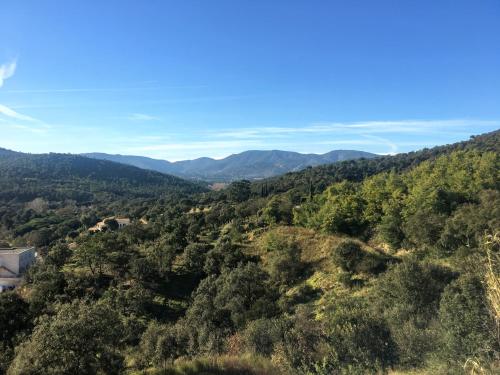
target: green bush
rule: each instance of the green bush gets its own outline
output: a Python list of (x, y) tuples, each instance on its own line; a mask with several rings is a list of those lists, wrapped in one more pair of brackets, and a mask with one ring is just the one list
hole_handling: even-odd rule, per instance
[(265, 247), (267, 251), (267, 269), (273, 282), (280, 286), (289, 286), (294, 284), (303, 274), (305, 266), (301, 259), (301, 250), (297, 242), (292, 238), (286, 238), (283, 236), (272, 233), (266, 239)]
[(385, 272), (376, 283), (372, 297), (372, 306), (376, 314), (384, 317), (391, 331), (393, 337), (398, 347), (399, 363), (405, 367), (414, 367), (422, 364), (424, 358), (435, 349), (435, 333), (433, 327), (437, 319), (440, 298), (443, 291), (455, 276), (450, 270), (430, 264), (422, 263), (415, 260), (409, 259), (392, 267), (389, 271)]
[(269, 356), (272, 354), (275, 344), (280, 340), (279, 323), (273, 319), (259, 319), (249, 323), (242, 333), (242, 337), (244, 342), (245, 348), (251, 353), (265, 356)]
[(349, 240), (344, 240), (335, 248), (332, 255), (333, 257), (333, 262), (345, 272), (353, 273), (357, 271), (358, 267), (366, 256), (360, 245), (356, 242)]
[(330, 367), (332, 374), (342, 373), (353, 373), (354, 368), (363, 373), (373, 373), (391, 366), (397, 362), (397, 348), (392, 338), (388, 327), (384, 321), (370, 313), (368, 305), (356, 299), (341, 299), (334, 302), (325, 313), (325, 335), (328, 348), (328, 354), (322, 365), (324, 369)]
[(140, 356), (139, 361), (142, 365), (147, 367), (152, 366), (164, 368), (168, 365), (173, 363), (174, 360), (185, 353), (185, 344), (183, 341), (183, 336), (175, 326), (167, 325), (163, 325), (156, 322), (152, 321), (142, 336), (139, 346), (140, 350)]
[(187, 272), (195, 274), (203, 273), (203, 267), (205, 260), (206, 254), (208, 250), (206, 244), (198, 243), (191, 243), (184, 249), (183, 256), (183, 266)]
[(479, 278), (465, 274), (447, 286), (443, 293), (440, 304), (439, 317), (442, 329), (442, 353), (449, 360), (463, 363), (469, 358), (487, 358), (500, 348), (495, 340), (495, 325), (488, 311), (484, 288)]
[(101, 303), (91, 304), (82, 301), (76, 301), (71, 304), (62, 305), (58, 307), (56, 315), (52, 317), (45, 316), (40, 319), (29, 339), (16, 348), (16, 355), (8, 371), (8, 375), (50, 374), (54, 375), (75, 374), (94, 374), (98, 373), (115, 374), (120, 373), (123, 362), (123, 356), (117, 351), (121, 346), (121, 324), (118, 316), (115, 311)]

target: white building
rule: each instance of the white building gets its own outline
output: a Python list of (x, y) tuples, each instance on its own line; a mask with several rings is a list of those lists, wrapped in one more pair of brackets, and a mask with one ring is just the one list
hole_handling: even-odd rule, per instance
[(0, 248), (0, 292), (7, 289), (12, 289), (20, 283), (23, 274), (30, 265), (34, 263), (36, 256), (36, 252), (34, 247), (26, 247), (22, 248)]
[(118, 229), (122, 229), (127, 226), (131, 224), (131, 220), (128, 218), (120, 218), (112, 216), (112, 217), (105, 218), (105, 219), (100, 222), (99, 222), (94, 226), (88, 229), (90, 233), (91, 232), (99, 232), (105, 230), (107, 227), (106, 221), (110, 220), (114, 220), (116, 221), (118, 225)]
[(115, 220), (117, 221), (119, 228), (120, 229), (121, 229), (131, 224), (131, 222), (129, 218), (116, 218)]

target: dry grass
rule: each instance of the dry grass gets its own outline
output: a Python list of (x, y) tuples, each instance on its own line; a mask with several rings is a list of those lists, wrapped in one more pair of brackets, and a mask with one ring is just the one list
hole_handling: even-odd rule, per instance
[(178, 359), (175, 364), (164, 369), (154, 369), (136, 373), (144, 375), (148, 374), (153, 375), (286, 375), (281, 372), (272, 364), (270, 360), (260, 357), (247, 355), (243, 356), (216, 356), (207, 358), (185, 359)]
[[(351, 289), (342, 284), (339, 280), (339, 276), (341, 271), (334, 263), (331, 255), (334, 248), (345, 239), (349, 239), (358, 242), (364, 251), (378, 256), (381, 252), (377, 249), (365, 243), (346, 236), (325, 234), (309, 229), (300, 227), (280, 226), (275, 227), (260, 233), (255, 236), (247, 249), (247, 253), (261, 257), (265, 265), (267, 256), (266, 249), (266, 240), (268, 235), (275, 235), (282, 238), (293, 239), (299, 246), (301, 250), (301, 260), (306, 264), (310, 272), (305, 279), (288, 290), (286, 294), (290, 296), (296, 293), (302, 286), (307, 285), (316, 290), (320, 290), (319, 297), (308, 302), (315, 310), (318, 318), (321, 317), (325, 306), (329, 305), (331, 301), (343, 295), (362, 295), (368, 293), (368, 288), (363, 288)], [(365, 281), (369, 281), (369, 276), (356, 275)]]
[(415, 370), (390, 370), (388, 373), (388, 375), (434, 375), (435, 373), (433, 370), (419, 369)]
[[(500, 232), (493, 235), (486, 235), (484, 243), (484, 247), (486, 251), (486, 259), (485, 276), (486, 292), (491, 314), (496, 326), (496, 339), (500, 344)], [(463, 364), (464, 373), (471, 375), (487, 375), (500, 373), (500, 363), (496, 362), (488, 364), (484, 364), (475, 358), (470, 358)]]
[(500, 233), (496, 233), (495, 235), (491, 235), (486, 237), (487, 265), (486, 276), (487, 294), (492, 314), (497, 326), (497, 338), (500, 338), (499, 332), (500, 326), (500, 255), (499, 251), (500, 247)]
[(298, 244), (301, 249), (301, 256), (303, 262), (310, 264), (318, 265), (320, 269), (331, 270), (331, 266), (330, 259), (332, 251), (339, 243), (345, 239), (350, 239), (359, 243), (364, 250), (370, 253), (380, 253), (376, 249), (362, 242), (346, 236), (335, 235), (331, 235), (317, 232), (311, 229), (299, 227), (283, 226), (277, 226), (252, 238), (253, 242), (253, 254), (265, 257), (265, 253), (264, 249), (265, 245), (266, 235), (271, 234), (275, 234), (281, 237), (294, 239)]

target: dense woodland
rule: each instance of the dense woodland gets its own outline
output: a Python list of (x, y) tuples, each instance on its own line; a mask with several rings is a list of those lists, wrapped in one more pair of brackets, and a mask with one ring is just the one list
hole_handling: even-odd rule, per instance
[[(342, 162), (255, 182), (237, 181), (220, 191), (210, 191), (198, 184), (120, 164), (68, 155), (28, 155), (0, 151), (0, 237), (13, 245), (36, 244), (41, 258), (29, 271), (21, 288), (0, 294), (0, 374), (282, 374), (313, 375), (340, 374), (494, 374), (500, 372), (500, 130), (460, 143), (406, 154)], [(93, 234), (87, 229), (107, 216), (130, 216), (132, 226)]]

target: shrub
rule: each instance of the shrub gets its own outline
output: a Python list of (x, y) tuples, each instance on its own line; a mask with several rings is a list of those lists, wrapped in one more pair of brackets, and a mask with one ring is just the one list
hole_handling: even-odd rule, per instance
[(203, 273), (203, 267), (207, 251), (207, 245), (200, 243), (191, 243), (184, 249), (183, 256), (183, 265), (186, 271), (190, 273), (198, 274)]
[(237, 266), (241, 262), (245, 260), (246, 258), (239, 246), (235, 245), (228, 236), (224, 236), (219, 239), (214, 248), (206, 253), (203, 271), (208, 275), (217, 275), (226, 269), (231, 269)]
[(499, 349), (495, 339), (495, 325), (489, 313), (484, 289), (480, 280), (475, 276), (464, 275), (447, 286), (443, 293), (440, 304), (439, 317), (443, 333), (443, 353), (446, 358), (464, 363), (467, 358), (479, 358), (491, 355), (494, 351)]
[(59, 306), (56, 315), (52, 317), (45, 316), (40, 319), (32, 334), (30, 339), (19, 346), (16, 351), (16, 355), (8, 371), (10, 375), (25, 374), (93, 374), (97, 373), (118, 374), (122, 367), (123, 359), (117, 350), (121, 345), (120, 338), (122, 329), (119, 318), (115, 311), (103, 304), (89, 304), (79, 301)]
[(352, 273), (356, 272), (357, 268), (364, 258), (365, 254), (358, 243), (350, 240), (344, 240), (334, 249), (333, 254), (333, 260), (336, 265), (346, 272)]
[(281, 296), (278, 304), (283, 311), (292, 312), (297, 305), (307, 303), (313, 300), (318, 298), (321, 294), (321, 289), (315, 288), (308, 284), (302, 284), (293, 289), (292, 293), (287, 293)]
[(277, 329), (280, 335), (280, 340), (275, 345), (272, 357), (273, 363), (277, 363), (286, 374), (293, 373), (298, 369), (303, 370), (311, 369), (313, 364), (321, 360), (321, 347), (323, 342), (321, 338), (322, 329), (321, 324), (314, 316), (312, 311), (307, 306), (303, 305), (299, 307), (294, 315), (285, 315), (282, 319), (276, 320), (277, 325)]
[(142, 365), (151, 366), (155, 366), (165, 368), (167, 365), (172, 364), (175, 359), (185, 353), (185, 346), (183, 342), (181, 333), (177, 330), (175, 326), (167, 325), (163, 325), (152, 321), (142, 336), (140, 343), (140, 361)]
[(342, 369), (347, 370), (354, 366), (363, 373), (373, 372), (389, 367), (397, 362), (397, 348), (391, 336), (389, 329), (383, 320), (369, 313), (368, 306), (357, 299), (338, 300), (326, 311), (325, 326), (325, 334), (328, 347), (328, 355), (322, 366), (331, 368), (332, 373), (341, 373)]
[(434, 349), (435, 335), (433, 325), (437, 318), (440, 296), (446, 286), (451, 282), (455, 275), (447, 269), (409, 259), (394, 266), (379, 279), (375, 285), (372, 305), (376, 313), (384, 317), (390, 328), (392, 336), (397, 344), (400, 364), (406, 367), (412, 367), (423, 363), (422, 359)]
[(272, 319), (259, 319), (249, 323), (242, 334), (245, 347), (249, 352), (260, 355), (266, 356), (270, 356), (274, 350), (274, 346), (280, 339), (279, 327), (277, 321)]
[(274, 234), (270, 234), (266, 239), (267, 261), (267, 270), (268, 270), (272, 280), (278, 285), (283, 286), (289, 286), (293, 284), (302, 276), (304, 269), (304, 265), (301, 259), (301, 250), (297, 242), (293, 239)]

